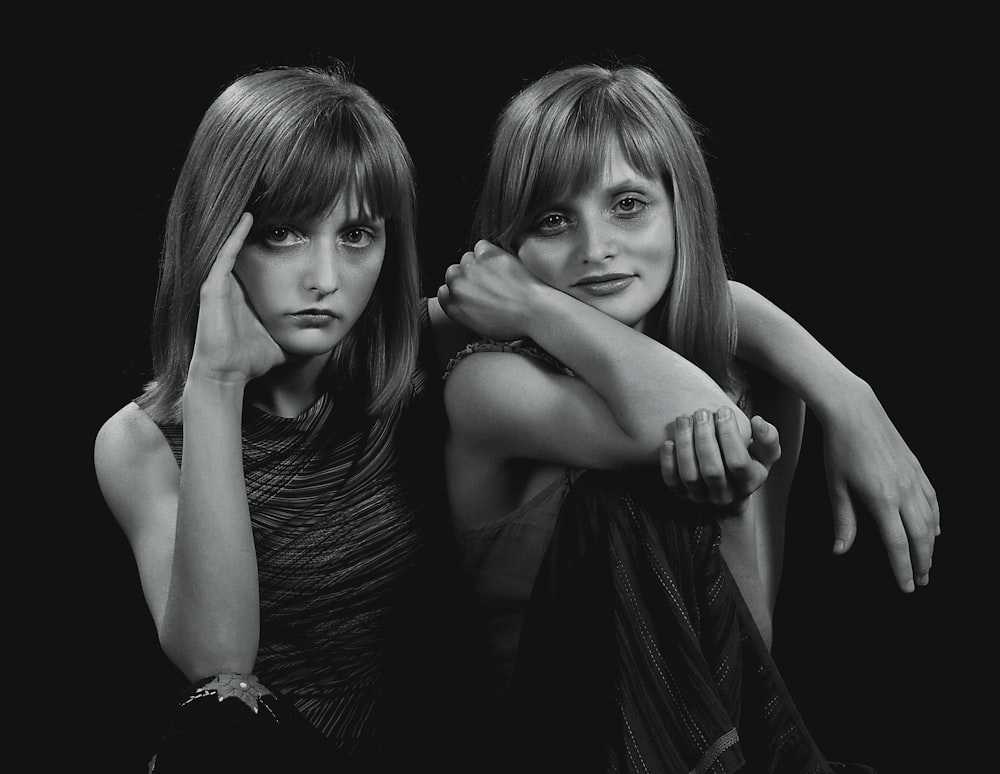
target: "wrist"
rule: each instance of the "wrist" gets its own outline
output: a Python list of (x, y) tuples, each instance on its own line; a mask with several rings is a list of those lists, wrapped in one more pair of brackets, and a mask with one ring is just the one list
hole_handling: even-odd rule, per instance
[(188, 373), (184, 388), (183, 399), (185, 410), (201, 406), (210, 411), (234, 407), (241, 411), (246, 385), (244, 379), (232, 379), (213, 371), (197, 368), (193, 364)]
[(567, 312), (573, 305), (582, 303), (565, 293), (543, 283), (539, 282), (529, 286), (524, 296), (524, 304), (521, 309), (521, 318), (519, 326), (525, 333), (526, 337), (539, 342), (545, 337), (545, 333), (561, 326)]
[(821, 399), (816, 401), (811, 407), (821, 425), (826, 426), (850, 416), (856, 412), (858, 406), (868, 406), (879, 402), (872, 388), (865, 380), (849, 371), (837, 377), (836, 381), (830, 382)]

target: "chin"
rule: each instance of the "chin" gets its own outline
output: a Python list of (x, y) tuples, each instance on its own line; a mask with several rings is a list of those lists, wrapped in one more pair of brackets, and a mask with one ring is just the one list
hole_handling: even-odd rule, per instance
[(289, 356), (297, 358), (312, 358), (326, 356), (330, 354), (341, 342), (343, 337), (338, 337), (335, 339), (326, 339), (319, 341), (309, 341), (295, 340), (278, 342), (284, 352), (286, 352)]

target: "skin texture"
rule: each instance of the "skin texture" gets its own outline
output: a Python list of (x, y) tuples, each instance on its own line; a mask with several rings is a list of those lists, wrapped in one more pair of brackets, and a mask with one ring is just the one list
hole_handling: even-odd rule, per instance
[(517, 254), (527, 269), (539, 280), (643, 332), (645, 317), (664, 294), (672, 278), (675, 258), (673, 204), (661, 179), (651, 180), (632, 169), (619, 148), (610, 156), (604, 178), (577, 196), (548, 207), (535, 217), (519, 245)]
[(259, 635), (259, 608), (256, 561), (242, 466), (241, 418), (245, 397), (277, 416), (296, 416), (313, 403), (322, 389), (320, 378), (333, 350), (361, 316), (373, 292), (384, 259), (385, 239), (381, 221), (363, 217), (348, 197), (342, 197), (323, 218), (311, 223), (255, 225), (245, 212), (221, 249), (203, 286), (194, 349), (184, 394), (184, 465), (179, 471), (165, 438), (149, 417), (131, 403), (107, 420), (95, 441), (95, 466), (103, 494), (133, 547), (145, 596), (166, 654), (191, 680), (210, 674), (253, 671)]

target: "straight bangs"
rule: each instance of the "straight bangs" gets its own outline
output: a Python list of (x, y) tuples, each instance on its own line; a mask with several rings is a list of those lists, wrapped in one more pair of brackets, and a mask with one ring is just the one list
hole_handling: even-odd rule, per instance
[(602, 87), (581, 96), (563, 115), (556, 117), (547, 126), (541, 121), (535, 123), (534, 137), (529, 139), (530, 160), (525, 169), (519, 199), (525, 203), (518, 211), (516, 221), (504, 235), (511, 247), (516, 245), (521, 234), (528, 230), (539, 213), (554, 202), (577, 195), (603, 176), (611, 149), (620, 145), (630, 165), (645, 176), (654, 179), (665, 175), (664, 184), (669, 192), (671, 187), (668, 170), (670, 158), (659, 137), (649, 129), (650, 123), (627, 108)]
[(295, 122), (285, 122), (273, 138), (247, 209), (262, 223), (301, 223), (325, 217), (345, 195), (349, 209), (357, 208), (361, 217), (384, 219), (386, 226), (386, 254), (376, 287), (364, 314), (337, 349), (331, 362), (331, 384), (344, 396), (358, 401), (370, 416), (394, 411), (407, 402), (417, 354), (419, 281), (415, 245), (416, 198), (411, 157), (389, 120), (360, 88), (352, 86), (348, 96), (329, 101), (327, 93), (319, 110), (306, 105)]
[(288, 129), (275, 137), (269, 157), (263, 166), (248, 207), (257, 222), (302, 222), (324, 217), (345, 193), (355, 198), (363, 216), (392, 220), (412, 197), (410, 186), (397, 172), (409, 163), (390, 138), (382, 137), (378, 127), (358, 119), (358, 115), (331, 114), (297, 128), (297, 136), (291, 138)]

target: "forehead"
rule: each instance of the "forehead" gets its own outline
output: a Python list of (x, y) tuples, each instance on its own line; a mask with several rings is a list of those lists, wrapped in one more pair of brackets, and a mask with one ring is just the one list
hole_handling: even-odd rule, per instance
[(645, 187), (664, 188), (663, 180), (658, 177), (650, 177), (632, 165), (627, 158), (620, 142), (616, 142), (608, 151), (599, 177), (591, 182), (591, 187), (616, 188), (623, 185), (638, 184)]

